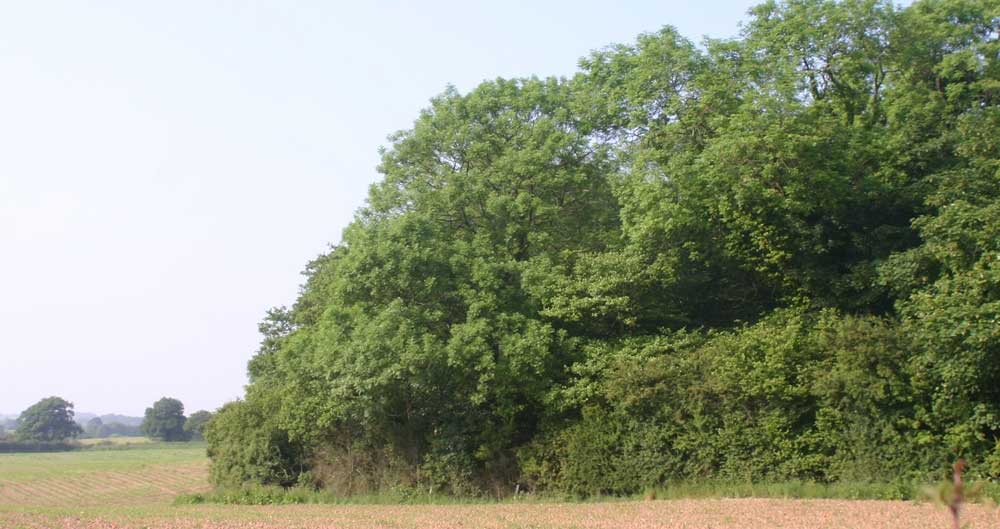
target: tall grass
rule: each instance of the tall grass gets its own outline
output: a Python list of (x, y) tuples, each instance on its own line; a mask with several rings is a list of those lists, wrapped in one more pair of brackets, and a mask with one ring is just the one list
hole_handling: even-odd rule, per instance
[(645, 494), (645, 499), (719, 498), (746, 498), (750, 497), (767, 498), (875, 500), (909, 500), (920, 499), (924, 484), (917, 482), (904, 482), (900, 481), (884, 483), (868, 482), (846, 482), (822, 483), (807, 481), (789, 481), (762, 483), (711, 481), (679, 482), (648, 490)]
[(269, 486), (248, 484), (241, 487), (222, 487), (209, 492), (182, 494), (175, 498), (174, 505), (190, 505), (211, 503), (233, 505), (280, 505), (303, 504), (332, 504), (345, 505), (349, 504), (372, 505), (423, 504), (478, 504), (496, 502), (487, 498), (465, 497), (420, 492), (410, 489), (403, 489), (383, 492), (378, 494), (344, 496), (321, 490), (300, 486), (285, 488), (278, 486)]

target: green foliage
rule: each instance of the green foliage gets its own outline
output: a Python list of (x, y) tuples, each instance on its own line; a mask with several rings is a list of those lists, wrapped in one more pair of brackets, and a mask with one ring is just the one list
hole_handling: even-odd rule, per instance
[[(921, 500), (927, 497), (925, 491), (929, 488), (917, 482), (896, 481), (885, 483), (855, 482), (823, 483), (804, 481), (762, 482), (758, 483), (711, 480), (701, 480), (689, 482), (676, 482), (660, 487), (644, 490), (641, 498), (660, 500), (702, 498), (771, 498), (873, 500)], [(255, 485), (247, 485), (239, 487), (221, 487), (209, 492), (189, 493), (176, 496), (174, 505), (222, 504), (227, 505), (272, 505), (323, 504), (344, 505), (469, 504), (498, 502), (496, 498), (475, 498), (430, 494), (410, 489), (399, 489), (384, 491), (376, 495), (345, 496), (301, 486), (286, 487)], [(542, 494), (502, 498), (503, 503), (531, 503), (618, 500), (620, 496), (582, 497)], [(978, 482), (973, 485), (984, 499), (992, 499), (1000, 496), (1000, 487), (988, 482)], [(640, 499), (637, 494), (624, 499)], [(929, 487), (937, 492), (940, 487)]]
[(204, 432), (207, 425), (214, 415), (209, 411), (201, 410), (191, 414), (185, 421), (183, 429), (187, 438), (193, 440), (200, 441), (204, 439)]
[(53, 396), (41, 400), (21, 413), (18, 419), (18, 424), (15, 434), (16, 441), (43, 442), (56, 442), (74, 438), (82, 432), (82, 428), (73, 420), (74, 415), (73, 404), (59, 397)]
[(216, 484), (312, 485), (336, 494), (367, 494), (397, 488), (476, 496), (499, 496), (527, 488), (582, 495), (632, 494), (680, 481), (864, 483), (934, 478), (957, 454), (969, 460), (973, 476), (996, 478), (1000, 429), (1000, 191), (1000, 3), (995, 0), (921, 0), (904, 9), (880, 0), (766, 2), (753, 9), (740, 38), (696, 45), (668, 28), (586, 56), (573, 79), (496, 79), (463, 94), (448, 88), (383, 150), (379, 181), (337, 246), (307, 265), (306, 282), (294, 307), (270, 310), (261, 326), (262, 344), (250, 364), (246, 399), (223, 408), (206, 431)]
[(820, 499), (873, 500), (917, 500), (922, 499), (919, 482), (909, 482), (897, 479), (889, 482), (848, 482), (825, 483), (798, 480), (775, 482), (739, 482), (707, 480), (673, 483), (648, 491), (645, 495), (661, 499), (704, 498), (777, 498)]
[(239, 487), (219, 487), (210, 492), (181, 494), (175, 498), (174, 505), (222, 504), (231, 505), (288, 505), (301, 504), (376, 505), (385, 504), (389, 505), (412, 504), (456, 504), (481, 503), (489, 500), (470, 498), (460, 498), (448, 495), (430, 494), (425, 491), (399, 488), (382, 492), (376, 495), (363, 495), (345, 496), (304, 486), (285, 487), (247, 484)]
[(179, 400), (168, 397), (164, 397), (154, 403), (152, 407), (146, 409), (141, 428), (142, 433), (152, 439), (163, 441), (183, 441), (188, 439), (184, 429), (185, 420), (183, 404)]
[[(610, 352), (601, 348), (577, 367), (578, 379), (560, 391), (559, 400), (583, 408), (581, 419), (543, 442), (549, 447), (528, 452), (526, 474), (540, 485), (581, 494), (631, 494), (674, 480), (712, 479), (773, 482), (794, 479), (856, 481), (882, 481), (915, 468), (932, 468), (937, 459), (915, 447), (906, 413), (911, 391), (902, 364), (908, 343), (888, 322), (880, 318), (847, 316), (828, 311), (813, 316), (799, 311), (780, 311), (752, 326), (704, 335), (681, 334), (615, 345)], [(538, 463), (538, 453), (548, 454), (547, 464)]]
[(246, 401), (230, 402), (221, 408), (207, 425), (204, 432), (205, 439), (209, 443), (208, 454), (212, 461), (210, 469), (210, 480), (217, 485), (240, 486), (247, 482), (286, 486), (296, 483), (302, 470), (303, 455), (299, 447), (291, 442), (287, 433), (275, 427), (269, 414), (258, 406)]
[(232, 505), (282, 505), (328, 503), (335, 503), (332, 495), (322, 493), (310, 488), (302, 487), (285, 488), (280, 486), (250, 485), (240, 487), (220, 488), (208, 493), (192, 493), (179, 495), (174, 501), (175, 505), (194, 505), (208, 503), (212, 503)]

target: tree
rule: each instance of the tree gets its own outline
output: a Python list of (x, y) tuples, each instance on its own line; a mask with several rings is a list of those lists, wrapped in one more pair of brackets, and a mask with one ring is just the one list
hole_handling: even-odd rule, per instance
[(41, 400), (24, 411), (20, 415), (16, 432), (16, 437), (23, 441), (40, 441), (45, 442), (60, 441), (70, 438), (74, 438), (83, 431), (74, 420), (73, 404), (59, 397), (53, 396)]
[(260, 327), (264, 339), (250, 365), (246, 398), (221, 409), (206, 431), (215, 483), (317, 484), (346, 493), (403, 485), (459, 494), (543, 487), (577, 493), (627, 494), (677, 479), (741, 479), (873, 480), (892, 475), (928, 475), (957, 450), (984, 479), (1000, 477), (1000, 170), (1000, 0), (921, 0), (903, 9), (886, 0), (772, 0), (753, 10), (740, 38), (695, 44), (668, 28), (591, 54), (572, 79), (496, 79), (463, 94), (448, 88), (382, 151), (381, 175), (338, 246), (308, 264), (300, 296), (292, 307), (271, 310)]
[(204, 410), (200, 410), (188, 417), (184, 424), (184, 431), (189, 439), (198, 440), (202, 440), (205, 428), (209, 422), (213, 417), (212, 413)]
[(153, 407), (146, 409), (141, 431), (150, 438), (165, 441), (182, 441), (187, 439), (184, 427), (185, 423), (184, 408), (182, 402), (174, 398), (164, 397), (154, 403)]
[(102, 419), (99, 417), (94, 417), (87, 422), (84, 428), (84, 431), (89, 437), (96, 438), (102, 437), (101, 430), (104, 425)]

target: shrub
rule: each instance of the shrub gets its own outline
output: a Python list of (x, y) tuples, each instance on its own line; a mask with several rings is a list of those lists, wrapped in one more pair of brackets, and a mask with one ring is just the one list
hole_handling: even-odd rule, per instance
[(288, 486), (297, 482), (302, 469), (303, 454), (300, 447), (290, 441), (287, 433), (276, 427), (273, 422), (273, 414), (261, 408), (258, 404), (246, 401), (235, 401), (227, 404), (221, 408), (205, 430), (205, 438), (208, 443), (208, 454), (212, 461), (210, 469), (210, 480), (217, 485), (239, 486), (248, 482), (270, 485)]

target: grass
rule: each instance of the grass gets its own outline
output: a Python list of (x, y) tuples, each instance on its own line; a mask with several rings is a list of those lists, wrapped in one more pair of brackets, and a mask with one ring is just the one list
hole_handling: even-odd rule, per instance
[[(801, 481), (786, 481), (775, 483), (684, 482), (649, 490), (642, 496), (646, 499), (739, 498), (829, 499), (858, 500), (898, 500), (921, 501), (927, 499), (927, 489), (936, 485), (917, 481), (906, 482), (900, 481), (887, 483), (855, 482), (821, 483)], [(988, 482), (978, 482), (974, 484), (980, 492), (980, 499), (992, 503), (1000, 503), (1000, 483)]]
[(884, 483), (856, 482), (822, 483), (803, 481), (788, 481), (771, 483), (723, 482), (681, 482), (647, 491), (643, 497), (662, 499), (699, 498), (751, 498), (837, 499), (860, 500), (913, 500), (920, 499), (924, 484), (902, 482)]

